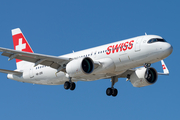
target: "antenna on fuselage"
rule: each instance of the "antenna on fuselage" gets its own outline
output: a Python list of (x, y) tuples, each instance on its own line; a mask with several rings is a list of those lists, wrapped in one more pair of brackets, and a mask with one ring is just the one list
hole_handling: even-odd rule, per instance
[(146, 35), (147, 35), (146, 31), (145, 34)]

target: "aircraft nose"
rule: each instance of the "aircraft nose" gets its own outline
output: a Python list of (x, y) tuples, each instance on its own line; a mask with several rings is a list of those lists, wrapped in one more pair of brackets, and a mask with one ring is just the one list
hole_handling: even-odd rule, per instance
[(163, 49), (164, 47), (164, 51), (168, 56), (172, 53), (173, 49), (172, 45), (168, 43), (166, 43), (165, 45), (164, 43)]
[(173, 49), (172, 45), (168, 43), (167, 47), (167, 51), (169, 52), (170, 55), (172, 53)]

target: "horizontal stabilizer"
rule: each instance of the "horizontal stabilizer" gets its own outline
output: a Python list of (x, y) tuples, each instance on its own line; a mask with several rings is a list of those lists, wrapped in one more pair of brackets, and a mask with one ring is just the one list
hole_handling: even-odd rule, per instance
[(10, 74), (21, 75), (22, 73), (23, 72), (14, 71), (10, 70), (0, 69), (0, 72)]

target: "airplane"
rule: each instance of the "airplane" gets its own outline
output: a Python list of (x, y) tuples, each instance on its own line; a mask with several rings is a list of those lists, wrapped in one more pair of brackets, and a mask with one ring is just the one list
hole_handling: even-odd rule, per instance
[[(92, 81), (102, 79), (111, 79), (111, 87), (106, 88), (106, 95), (115, 97), (118, 93), (118, 91), (114, 86), (117, 81), (118, 83), (118, 78), (127, 78), (126, 81), (130, 81), (134, 87), (141, 87), (148, 86), (153, 84), (157, 81), (158, 75), (168, 75), (169, 71), (163, 60), (169, 56), (172, 53), (173, 49), (172, 45), (165, 41), (161, 36), (153, 35), (146, 35), (135, 37), (128, 39), (111, 43), (96, 47), (76, 52), (73, 51), (72, 53), (60, 56), (54, 56), (34, 53), (30, 45), (24, 36), (20, 28), (15, 28), (17, 29), (12, 29), (12, 35), (14, 47), (14, 50), (0, 47), (0, 52), (2, 52), (2, 55), (8, 57), (8, 61), (16, 58), (16, 62), (17, 70), (12, 70), (0, 69), (0, 72), (7, 74), (7, 78), (21, 82), (36, 84), (49, 85), (59, 85), (64, 84), (64, 88), (67, 89), (74, 90), (76, 86), (75, 82), (80, 81)], [(151, 63), (159, 62), (157, 61), (161, 61), (163, 69), (163, 73), (156, 72), (156, 69), (151, 67)]]

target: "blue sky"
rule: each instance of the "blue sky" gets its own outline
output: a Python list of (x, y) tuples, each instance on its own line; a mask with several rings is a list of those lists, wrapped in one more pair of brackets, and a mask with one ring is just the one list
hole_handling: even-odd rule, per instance
[[(78, 82), (77, 87), (74, 91), (64, 90), (63, 85), (53, 86), (34, 85), (26, 83), (22, 83), (7, 79), (6, 74), (0, 73), (0, 120), (9, 120), (16, 119), (20, 120), (27, 119), (25, 120), (73, 119), (77, 120), (82, 119), (90, 120), (103, 119), (117, 119), (130, 120), (135, 119), (140, 120), (165, 119), (163, 120), (176, 119), (180, 119), (179, 113), (180, 109), (180, 91), (179, 87), (180, 81), (178, 76), (179, 72), (179, 52), (178, 48), (179, 44), (180, 16), (179, 0), (175, 0), (171, 1), (167, 0), (116, 0), (112, 1), (108, 0), (92, 0), (88, 1), (80, 0), (68, 0), (64, 1), (60, 0), (41, 0), (37, 1), (33, 0), (30, 1), (22, 0), (6, 0), (0, 2), (0, 47), (13, 48), (11, 33), (11, 29), (20, 27), (35, 53), (52, 55), (56, 56), (65, 54), (73, 51), (77, 51), (128, 38), (145, 34), (143, 33), (160, 35), (173, 45), (174, 51), (169, 57), (164, 60), (170, 72), (170, 76), (159, 76), (158, 81), (153, 85), (141, 88), (134, 88), (130, 82), (126, 82), (125, 79), (119, 79), (115, 86), (119, 91), (118, 97), (107, 97), (104, 91), (111, 85), (110, 80), (106, 79), (90, 82)], [(16, 69), (15, 60), (8, 62), (6, 57), (0, 56), (1, 63), (0, 68), (13, 70)], [(161, 72), (162, 70), (160, 62), (151, 65)]]

